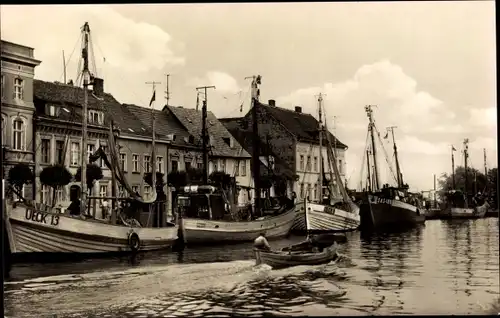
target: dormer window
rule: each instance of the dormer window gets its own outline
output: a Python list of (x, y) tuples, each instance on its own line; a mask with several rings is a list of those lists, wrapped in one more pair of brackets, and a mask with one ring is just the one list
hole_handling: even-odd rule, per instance
[(233, 138), (229, 137), (223, 137), (224, 142), (231, 148), (235, 147), (234, 146), (234, 143)]
[(94, 110), (89, 110), (88, 116), (89, 114), (88, 122), (94, 124), (103, 125), (104, 121), (104, 114), (102, 111)]
[(45, 108), (45, 114), (52, 117), (57, 117), (59, 114), (59, 107), (55, 105), (51, 104), (47, 104)]

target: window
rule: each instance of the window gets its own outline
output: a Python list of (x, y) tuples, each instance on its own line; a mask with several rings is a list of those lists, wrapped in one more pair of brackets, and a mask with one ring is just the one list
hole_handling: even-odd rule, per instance
[(309, 182), (307, 185), (307, 198), (308, 196), (308, 199), (312, 192), (311, 189), (311, 185)]
[(15, 78), (14, 81), (14, 99), (22, 100), (23, 99), (24, 87), (24, 81), (20, 78)]
[(108, 186), (106, 185), (100, 185), (99, 188), (99, 196), (102, 197), (106, 197), (108, 192), (107, 193), (108, 189)]
[(157, 156), (156, 161), (156, 170), (157, 172), (161, 172), (163, 171), (162, 166), (163, 168), (163, 157), (161, 156)]
[(149, 155), (144, 155), (144, 160), (145, 172), (147, 173), (151, 172), (151, 156)]
[(64, 154), (64, 148), (65, 142), (61, 140), (56, 140), (56, 164), (64, 164), (63, 160)]
[(306, 171), (311, 171), (311, 156), (307, 156)]
[(59, 203), (63, 202), (64, 200), (64, 190), (61, 188), (60, 188), (56, 190), (56, 202)]
[(221, 164), (221, 171), (225, 173), (226, 171), (226, 159), (222, 159), (220, 160)]
[(197, 168), (199, 169), (203, 169), (203, 163), (202, 162), (198, 162), (197, 164)]
[(25, 126), (23, 120), (19, 119), (15, 119), (13, 123), (13, 149), (16, 150), (24, 150), (25, 144)]
[(49, 186), (44, 184), (45, 185), (42, 185), (40, 193), (40, 202), (44, 204), (48, 205), (51, 203), (50, 200), (50, 188)]
[(126, 153), (120, 153), (120, 165), (121, 169), (125, 172), (127, 171), (127, 158)]
[(49, 164), (50, 162), (50, 152), (51, 140), (49, 139), (42, 139), (41, 142), (41, 162), (44, 163)]
[(80, 146), (79, 142), (72, 142), (71, 145), (71, 162), (70, 162), (72, 166), (78, 166), (80, 162)]
[(339, 169), (339, 173), (342, 174), (343, 172), (342, 160), (339, 160), (339, 166), (338, 164)]
[(56, 117), (59, 115), (59, 107), (55, 106), (56, 105), (52, 105), (48, 104), (50, 105), (46, 105), (45, 110), (45, 114), (49, 116)]
[(132, 155), (133, 167), (133, 172), (139, 172), (139, 155), (135, 154)]
[(179, 171), (178, 170), (178, 161), (176, 160), (171, 160), (171, 172)]
[[(107, 167), (104, 160), (101, 158), (99, 159), (100, 167), (103, 168), (107, 168)], [(103, 152), (106, 153), (107, 147), (105, 146), (101, 146)]]
[(139, 193), (139, 186), (135, 185), (133, 186), (132, 187), (132, 191), (135, 193)]
[(304, 155), (300, 155), (300, 164), (299, 169), (300, 171), (304, 171)]
[(190, 161), (186, 161), (188, 162), (185, 162), (185, 169), (186, 171), (190, 169), (192, 167), (192, 163)]
[(315, 156), (314, 158), (314, 162), (313, 171), (316, 172), (318, 171), (318, 157)]
[(304, 196), (304, 183), (301, 183), (300, 186), (300, 198), (303, 198)]
[(87, 147), (87, 159), (90, 164), (90, 160), (89, 159), (91, 155), (95, 152), (95, 145), (93, 144), (88, 144)]
[(318, 200), (318, 184), (314, 184), (314, 199)]
[(4, 117), (2, 116), (1, 130), (2, 136), (2, 144), (3, 146), (6, 142), (6, 121)]
[[(20, 197), (16, 194), (12, 195), (14, 196), (14, 201), (22, 201), (21, 198), (22, 197)], [(21, 196), (24, 197), (25, 195), (25, 186), (24, 184), (20, 192)], [(17, 188), (16, 189), (17, 191)]]
[(239, 176), (240, 162), (241, 161), (237, 160), (235, 162), (235, 176)]
[(119, 186), (118, 189), (118, 196), (121, 197), (125, 197), (125, 187), (123, 186)]
[(241, 176), (246, 176), (247, 170), (246, 164), (247, 164), (246, 160), (243, 160), (241, 163)]
[(104, 122), (104, 113), (101, 111), (93, 110), (89, 110), (88, 113), (89, 118), (88, 119), (88, 123), (102, 125)]
[(144, 198), (148, 199), (150, 197), (151, 193), (151, 187), (149, 186), (145, 186), (144, 189)]
[(218, 171), (218, 164), (217, 160), (215, 160), (211, 163), (213, 163), (213, 171)]
[[(4, 96), (5, 84), (4, 85), (5, 81), (5, 78), (3, 74), (1, 76), (1, 98), (5, 97)], [(2, 127), (3, 129), (3, 126)]]

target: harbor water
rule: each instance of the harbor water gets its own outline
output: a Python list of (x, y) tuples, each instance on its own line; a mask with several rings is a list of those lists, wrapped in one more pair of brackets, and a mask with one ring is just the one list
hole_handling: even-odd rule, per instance
[[(319, 266), (302, 266), (280, 270), (271, 270), (267, 265), (255, 266), (251, 244), (188, 248), (182, 254), (168, 253), (145, 254), (135, 258), (110, 259), (70, 263), (13, 265), (11, 277), (5, 284), (5, 316), (10, 317), (112, 317), (231, 316), (356, 315), (425, 314), (487, 314), (499, 300), (499, 235), (498, 218), (487, 219), (448, 221), (432, 220), (418, 228), (404, 232), (363, 237), (357, 232), (348, 234), (348, 242), (340, 246), (341, 258), (335, 262)], [(293, 237), (286, 240), (271, 242), (273, 247), (281, 247), (300, 241), (303, 237)]]

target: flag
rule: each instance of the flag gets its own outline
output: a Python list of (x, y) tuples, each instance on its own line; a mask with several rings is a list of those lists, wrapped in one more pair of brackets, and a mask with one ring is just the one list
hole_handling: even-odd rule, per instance
[(151, 99), (149, 104), (150, 108), (152, 104), (155, 100), (155, 91), (154, 91)]
[(387, 139), (388, 137), (388, 132), (386, 132), (386, 136), (385, 134), (384, 139)]
[(456, 149), (452, 144), (452, 151), (456, 151)]

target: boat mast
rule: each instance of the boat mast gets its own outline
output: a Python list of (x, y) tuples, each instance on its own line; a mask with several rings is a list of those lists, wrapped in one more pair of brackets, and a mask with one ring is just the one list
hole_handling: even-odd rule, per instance
[(372, 186), (371, 176), (370, 155), (370, 149), (367, 149), (366, 153), (367, 163), (367, 189), (365, 189), (369, 192), (371, 192)]
[(393, 142), (393, 144), (395, 159), (396, 168), (397, 180), (398, 187), (401, 188), (403, 187), (403, 181), (402, 174), (400, 170), (400, 167), (398, 157), (397, 146), (395, 141), (394, 130), (398, 126), (392, 126), (387, 128), (388, 131), (391, 131)]
[(456, 189), (455, 177), (455, 173), (454, 156), (454, 151), (456, 151), (456, 150), (452, 144), (451, 146), (451, 156), (452, 174), (452, 189)]
[(464, 151), (463, 149), (464, 154), (464, 158), (465, 176), (465, 187), (466, 203), (467, 205), (468, 199), (468, 165), (467, 167), (468, 161), (468, 144), (469, 140), (466, 138), (463, 143), (464, 147)]
[[(152, 155), (151, 161), (152, 187), (153, 194), (156, 195), (157, 188), (156, 185), (156, 157), (155, 144), (156, 140), (155, 131), (155, 118), (154, 107), (156, 99), (156, 84), (161, 84), (161, 82), (157, 82), (153, 81), (151, 82), (146, 82), (147, 85), (152, 85), (153, 95), (150, 103), (151, 111), (152, 138), (151, 142), (152, 148), (151, 157)], [(160, 209), (156, 209), (157, 214), (159, 210)], [(159, 221), (159, 219), (157, 216), (157, 221)]]
[(83, 36), (83, 47), (82, 51), (83, 67), (83, 77), (84, 99), (83, 107), (82, 112), (82, 139), (81, 164), (81, 191), (80, 214), (84, 215), (86, 211), (87, 195), (87, 187), (86, 183), (87, 179), (86, 173), (87, 157), (87, 139), (88, 97), (88, 86), (91, 85), (90, 80), (89, 62), (88, 58), (89, 48), (89, 44), (90, 28), (88, 22), (85, 22), (82, 28)]
[(483, 152), (484, 164), (484, 173), (487, 180), (488, 171), (487, 164), (486, 150), (487, 149), (483, 148)]
[(245, 79), (252, 79), (251, 88), (252, 131), (253, 138), (252, 139), (252, 172), (254, 179), (254, 211), (255, 215), (262, 215), (261, 211), (260, 200), (261, 196), (260, 187), (260, 158), (258, 122), (258, 111), (260, 92), (259, 86), (261, 83), (261, 75), (256, 75), (248, 77), (245, 77)]
[(376, 151), (374, 128), (375, 125), (373, 119), (373, 114), (372, 116), (373, 111), (372, 109), (373, 105), (368, 105), (364, 107), (367, 114), (369, 120), (369, 124), (368, 128), (371, 136), (372, 150), (373, 161), (374, 175), (374, 188), (371, 190), (375, 191), (379, 190), (380, 186), (379, 182), (379, 178)]
[(204, 86), (202, 87), (197, 87), (196, 90), (204, 90), (204, 98), (202, 106), (202, 141), (203, 163), (203, 184), (208, 184), (208, 138), (206, 122), (207, 118), (207, 88), (211, 88), (215, 89), (215, 86)]
[(323, 129), (322, 120), (322, 104), (323, 98), (321, 93), (320, 92), (318, 99), (318, 121), (319, 125), (318, 129), (319, 137), (319, 150), (320, 168), (320, 172), (319, 179), (320, 189), (319, 202), (322, 202), (323, 198), (323, 177), (324, 169), (323, 165), (322, 146)]

